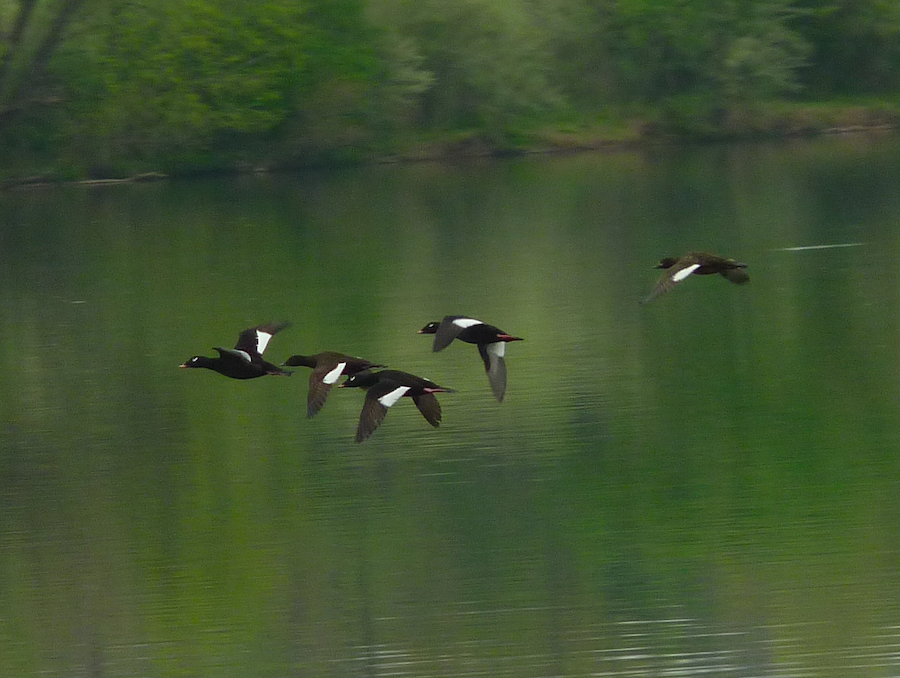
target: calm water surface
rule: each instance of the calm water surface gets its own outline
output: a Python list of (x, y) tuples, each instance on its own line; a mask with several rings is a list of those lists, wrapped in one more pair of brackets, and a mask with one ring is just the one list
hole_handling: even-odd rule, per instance
[[(900, 674), (900, 190), (900, 143), (893, 138), (813, 142), (362, 169), (298, 176), (8, 192), (0, 202), (0, 676), (314, 676), (895, 676)], [(177, 366), (191, 355), (234, 344), (238, 331), (266, 320), (294, 322), (271, 342), (267, 356), (279, 362), (291, 354), (339, 349), (431, 378), (459, 391), (441, 396), (445, 424), (432, 430), (409, 402), (398, 403), (369, 442), (352, 442), (363, 394), (336, 390), (317, 418), (305, 418), (307, 374), (242, 382)], [(450, 313), (472, 314), (526, 339), (508, 349), (509, 389), (503, 405), (493, 400), (475, 347), (456, 343), (438, 355), (415, 330)], [(646, 307), (636, 303), (655, 283), (659, 257), (704, 248), (749, 261), (751, 284), (738, 288), (717, 277), (691, 280)]]

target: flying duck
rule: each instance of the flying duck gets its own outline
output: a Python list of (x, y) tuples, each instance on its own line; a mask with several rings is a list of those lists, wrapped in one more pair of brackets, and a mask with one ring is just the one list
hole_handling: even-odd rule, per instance
[(704, 275), (719, 274), (731, 282), (737, 284), (742, 284), (749, 281), (749, 276), (746, 272), (747, 264), (738, 262), (735, 260), (704, 252), (690, 252), (678, 258), (672, 257), (663, 258), (655, 268), (666, 270), (652, 291), (641, 303), (647, 303), (674, 288), (676, 284), (692, 275)]
[(234, 379), (250, 379), (267, 375), (279, 375), (290, 376), (291, 372), (283, 370), (279, 367), (266, 361), (262, 357), (268, 343), (275, 334), (289, 326), (289, 323), (268, 323), (242, 331), (234, 349), (213, 347), (220, 355), (215, 358), (195, 356), (179, 366), (183, 368), (207, 368)]
[(441, 407), (434, 393), (454, 393), (453, 389), (442, 387), (427, 379), (397, 370), (385, 370), (374, 372), (366, 370), (352, 375), (339, 386), (342, 387), (359, 387), (368, 390), (360, 416), (355, 441), (360, 442), (365, 440), (378, 428), (390, 407), (403, 397), (411, 397), (424, 418), (434, 427), (439, 427), (442, 416)]
[(308, 417), (313, 417), (323, 406), (333, 385), (337, 382), (341, 375), (351, 376), (366, 369), (386, 367), (383, 365), (375, 364), (367, 360), (351, 356), (341, 353), (328, 351), (309, 356), (299, 355), (293, 355), (285, 361), (284, 366), (299, 366), (308, 367), (313, 369), (309, 379), (307, 406)]
[(433, 352), (438, 352), (445, 348), (455, 339), (477, 345), (486, 370), (492, 390), (498, 401), (503, 402), (507, 381), (507, 371), (504, 357), (506, 343), (521, 340), (493, 326), (465, 316), (454, 315), (445, 317), (439, 322), (430, 322), (417, 333), (422, 334), (434, 334)]

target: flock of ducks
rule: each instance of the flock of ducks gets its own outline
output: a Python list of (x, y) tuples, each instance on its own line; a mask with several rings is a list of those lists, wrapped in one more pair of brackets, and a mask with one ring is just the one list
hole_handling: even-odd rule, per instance
[[(242, 331), (234, 348), (213, 347), (219, 357), (194, 356), (179, 367), (186, 368), (206, 368), (233, 379), (249, 379), (269, 375), (292, 375), (283, 366), (311, 367), (307, 403), (307, 416), (315, 416), (324, 405), (330, 391), (342, 376), (348, 377), (339, 387), (359, 387), (367, 391), (357, 430), (356, 441), (361, 442), (369, 437), (382, 422), (389, 408), (403, 397), (411, 398), (425, 419), (434, 427), (440, 426), (442, 411), (435, 394), (455, 392), (426, 379), (400, 370), (382, 369), (386, 366), (353, 356), (331, 351), (310, 355), (293, 355), (280, 366), (264, 360), (263, 354), (273, 336), (286, 327), (289, 323), (269, 323)], [(465, 316), (448, 316), (439, 322), (431, 322), (420, 330), (419, 334), (435, 334), (433, 350), (440, 351), (456, 339), (477, 345), (483, 360), (494, 395), (501, 403), (505, 395), (507, 379), (504, 355), (506, 343), (521, 340), (493, 326)]]
[[(206, 368), (233, 379), (248, 379), (271, 375), (289, 376), (293, 373), (282, 367), (311, 367), (307, 403), (307, 417), (315, 416), (323, 406), (332, 388), (343, 375), (347, 378), (338, 387), (366, 389), (366, 396), (360, 416), (355, 440), (360, 443), (370, 437), (384, 419), (389, 408), (404, 397), (409, 397), (429, 424), (438, 428), (442, 417), (441, 407), (435, 394), (456, 392), (424, 378), (342, 353), (329, 351), (311, 355), (292, 355), (280, 367), (263, 359), (263, 354), (273, 336), (287, 327), (290, 323), (268, 323), (244, 330), (233, 349), (214, 347), (218, 357), (195, 356), (179, 366), (183, 368)], [(429, 322), (417, 333), (434, 335), (433, 352), (441, 351), (457, 339), (477, 346), (495, 398), (502, 403), (506, 392), (507, 374), (505, 359), (506, 343), (523, 340), (480, 320), (460, 315), (450, 315), (437, 322)], [(641, 303), (648, 303), (692, 275), (719, 274), (736, 285), (749, 281), (746, 264), (705, 252), (690, 252), (678, 258), (666, 257), (655, 267), (666, 271)]]

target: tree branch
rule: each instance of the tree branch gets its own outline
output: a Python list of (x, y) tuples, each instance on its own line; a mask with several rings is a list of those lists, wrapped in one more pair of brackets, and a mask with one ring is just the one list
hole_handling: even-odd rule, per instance
[[(0, 104), (5, 104), (4, 109), (17, 109), (15, 102), (26, 83), (31, 84), (35, 82), (42, 76), (53, 53), (61, 41), (65, 30), (78, 9), (84, 4), (84, 0), (63, 0), (56, 14), (34, 53), (22, 67), (21, 73), (11, 70), (12, 63), (17, 60), (14, 53), (22, 49), (22, 37), (30, 25), (36, 0), (24, 0), (10, 41), (10, 51), (0, 67)], [(14, 35), (18, 42), (11, 42)]]
[(22, 37), (33, 13), (38, 0), (22, 0), (20, 6), (13, 28), (5, 42), (5, 47), (0, 64), (0, 92), (6, 90), (6, 83), (12, 64), (15, 60), (20, 47)]

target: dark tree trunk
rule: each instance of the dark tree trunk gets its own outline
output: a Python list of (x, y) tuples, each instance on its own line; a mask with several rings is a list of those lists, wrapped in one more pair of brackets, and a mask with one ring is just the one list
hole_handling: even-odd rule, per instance
[(19, 99), (43, 74), (52, 55), (60, 43), (64, 33), (78, 9), (84, 4), (84, 0), (63, 0), (33, 55), (29, 56), (27, 63), (21, 64), (21, 72), (17, 72), (13, 67), (18, 58), (18, 54), (23, 48), (23, 39), (31, 24), (37, 0), (23, 0), (14, 26), (7, 41), (7, 50), (0, 68), (0, 118), (24, 107)]

